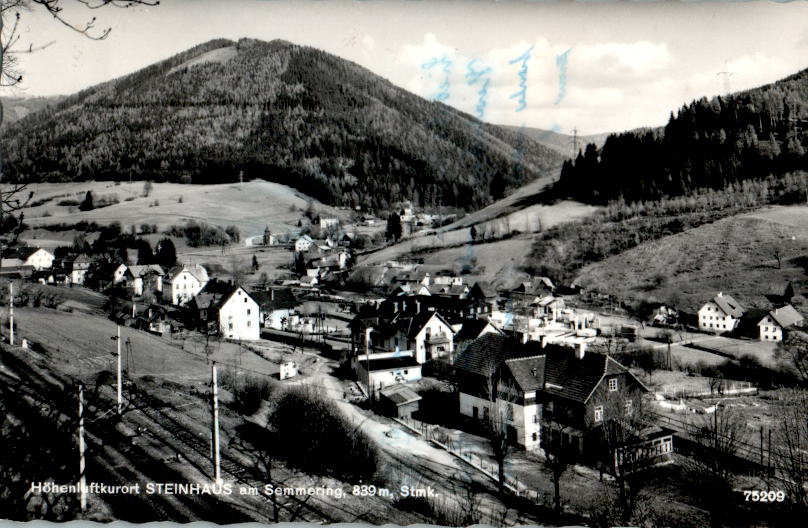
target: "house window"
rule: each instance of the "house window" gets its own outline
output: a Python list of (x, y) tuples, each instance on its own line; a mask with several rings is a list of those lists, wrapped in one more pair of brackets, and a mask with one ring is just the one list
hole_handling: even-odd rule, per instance
[(251, 327), (251, 321), (247, 321), (247, 327)]
[(618, 387), (618, 381), (616, 378), (612, 378), (608, 380), (608, 383), (609, 391), (616, 391)]
[(633, 403), (630, 399), (625, 401), (624, 405), (625, 411), (625, 415), (628, 416), (632, 414), (633, 407)]
[(250, 315), (251, 313), (251, 311), (248, 307), (246, 314), (247, 312), (247, 315)]
[(598, 406), (594, 408), (594, 419), (595, 423), (602, 423), (603, 419), (603, 408), (602, 406)]
[(404, 372), (405, 375), (408, 374), (408, 369), (405, 369)]
[(535, 441), (533, 442), (538, 441), (538, 433), (533, 433), (532, 436), (532, 440)]
[(552, 414), (554, 405), (553, 401), (549, 401), (546, 405), (546, 409), (548, 413)]
[(508, 421), (512, 421), (514, 418), (514, 411), (513, 406), (512, 404), (508, 404), (506, 417)]
[(228, 329), (231, 330), (233, 329), (233, 323), (232, 321), (228, 323)]
[[(248, 300), (245, 296), (244, 301), (246, 304), (248, 301)], [(240, 296), (240, 291), (239, 294)]]

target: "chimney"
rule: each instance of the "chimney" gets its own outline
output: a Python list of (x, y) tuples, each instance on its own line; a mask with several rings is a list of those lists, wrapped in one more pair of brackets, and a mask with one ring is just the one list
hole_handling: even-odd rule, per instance
[(523, 344), (527, 343), (528, 339), (528, 334), (529, 333), (525, 332), (523, 334), (522, 332), (521, 340), (522, 344)]
[(575, 356), (578, 360), (583, 359), (583, 358), (585, 354), (586, 344), (585, 342), (581, 342), (576, 345), (575, 352)]
[(415, 302), (416, 308), (416, 314), (420, 313), (420, 301), (416, 300)]
[(542, 348), (545, 348), (547, 343), (547, 338), (546, 334), (542, 334), (540, 337), (540, 343)]
[(723, 294), (721, 291), (716, 295), (719, 297), (721, 297)]

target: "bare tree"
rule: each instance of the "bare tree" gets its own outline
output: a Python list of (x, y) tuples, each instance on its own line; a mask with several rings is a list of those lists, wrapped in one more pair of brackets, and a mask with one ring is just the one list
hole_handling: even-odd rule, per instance
[[(21, 54), (32, 53), (50, 46), (54, 42), (25, 44), (20, 42), (21, 12), (37, 9), (43, 10), (52, 16), (55, 20), (71, 30), (93, 40), (103, 40), (110, 34), (111, 28), (97, 29), (95, 16), (81, 24), (66, 17), (64, 11), (65, 0), (0, 0), (0, 88), (16, 86), (22, 82), (23, 78), (19, 70), (19, 58)], [(28, 187), (28, 183), (23, 181), (5, 183), (3, 158), (0, 152), (0, 235), (9, 221), (9, 217), (24, 208), (31, 200), (33, 193)], [(137, 5), (157, 6), (160, 2), (156, 0), (75, 0), (88, 9), (94, 10), (108, 6), (126, 8)], [(18, 238), (23, 216), (21, 212), (8, 236), (0, 236), (0, 259), (4, 256)], [(0, 126), (4, 119), (3, 105), (0, 101)]]
[(228, 270), (232, 278), (234, 286), (238, 286), (242, 283), (245, 278), (247, 274), (248, 270), (247, 266), (237, 257), (234, 255), (230, 258)]
[(569, 444), (565, 444), (563, 439), (568, 427), (552, 420), (546, 420), (544, 424), (542, 442), (545, 458), (544, 465), (550, 473), (554, 486), (554, 511), (561, 514), (562, 510), (560, 487), (560, 481), (562, 476), (577, 458), (577, 454)]
[(639, 391), (631, 389), (624, 383), (615, 391), (610, 391), (603, 407), (602, 422), (597, 428), (597, 437), (600, 444), (600, 454), (601, 460), (613, 475), (617, 490), (618, 505), (622, 523), (629, 523), (634, 513), (644, 480), (639, 473), (648, 466), (649, 458), (643, 446), (640, 432), (646, 425), (646, 411)]
[(705, 418), (703, 423), (694, 436), (696, 445), (691, 454), (685, 461), (685, 468), (710, 514), (710, 522), (712, 527), (719, 527), (732, 502), (734, 473), (733, 472), (733, 461), (741, 441), (745, 425), (741, 417), (730, 408), (717, 407), (713, 415)]
[(486, 434), (498, 467), (497, 483), (500, 494), (504, 492), (506, 482), (505, 471), (505, 464), (510, 453), (511, 447), (508, 431), (508, 424), (513, 418), (513, 406), (499, 395), (507, 396), (513, 391), (513, 384), (501, 379), (499, 366), (494, 362), (490, 362), (486, 370), (485, 391), (484, 397), (492, 403), (484, 409), (489, 412), (484, 418)]
[(777, 453), (769, 453), (774, 455), (774, 465), (784, 478), (778, 480), (778, 485), (782, 485), (788, 494), (790, 502), (799, 509), (805, 511), (808, 506), (808, 498), (805, 491), (808, 480), (808, 396), (802, 391), (789, 391), (779, 405), (775, 406), (776, 418), (776, 425), (775, 434), (777, 449)]
[(783, 367), (794, 374), (801, 382), (804, 387), (808, 384), (808, 334), (800, 331), (790, 331), (787, 335), (784, 340), (780, 342), (775, 350), (774, 357)]

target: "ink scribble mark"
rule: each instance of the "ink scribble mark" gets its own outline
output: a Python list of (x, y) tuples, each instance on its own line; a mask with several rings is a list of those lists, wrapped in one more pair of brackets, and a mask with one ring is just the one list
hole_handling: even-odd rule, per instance
[(511, 99), (517, 99), (518, 104), (515, 112), (521, 112), (527, 107), (526, 100), (527, 84), (528, 62), (530, 60), (532, 51), (535, 46), (530, 46), (523, 54), (509, 61), (509, 64), (513, 64), (522, 63), (519, 72), (519, 90), (508, 97)]
[(435, 96), (434, 99), (438, 101), (444, 101), (449, 98), (450, 88), (449, 74), (453, 63), (445, 54), (441, 57), (431, 59), (421, 65), (422, 69), (429, 70), (437, 66), (442, 66), (442, 70), (444, 74), (444, 78), (439, 86), (439, 90)]
[(467, 63), (467, 71), (465, 75), (468, 85), (475, 85), (479, 83), (482, 85), (478, 93), (478, 101), (475, 108), (477, 117), (483, 119), (487, 103), (488, 93), (488, 89), (490, 82), (490, 77), (492, 70), (489, 66), (481, 69), (475, 69), (475, 64), (479, 62), (479, 59), (473, 59)]
[(570, 48), (561, 54), (557, 55), (556, 62), (559, 72), (559, 90), (557, 98), (554, 104), (557, 105), (563, 100), (566, 94), (567, 82), (567, 76), (568, 58), (572, 48)]

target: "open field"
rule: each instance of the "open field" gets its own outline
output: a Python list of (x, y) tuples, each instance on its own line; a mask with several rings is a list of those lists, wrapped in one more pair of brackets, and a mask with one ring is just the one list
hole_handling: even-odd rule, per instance
[[(581, 269), (578, 278), (579, 282), (596, 290), (609, 292), (623, 298), (644, 298), (670, 302), (682, 309), (695, 312), (705, 300), (719, 291), (730, 293), (745, 306), (770, 307), (769, 296), (782, 294), (787, 283), (791, 281), (798, 292), (808, 284), (808, 272), (803, 255), (808, 251), (808, 206), (777, 206), (752, 213), (727, 218), (645, 244)], [(794, 305), (804, 312), (806, 307), (798, 302)]]
[[(522, 209), (516, 210), (494, 220), (482, 220), (474, 222), (478, 238), (482, 238), (487, 232), (494, 236), (500, 236), (509, 231), (529, 234), (516, 236), (519, 240), (519, 264), (530, 249), (533, 237), (532, 233), (561, 223), (575, 221), (593, 214), (598, 208), (570, 201), (564, 201), (550, 205), (533, 204)], [(377, 265), (417, 252), (438, 251), (442, 248), (466, 244), (472, 239), (469, 227), (473, 221), (468, 219), (485, 210), (465, 216), (460, 222), (465, 226), (457, 226), (453, 229), (444, 228), (437, 232), (415, 234), (391, 246), (369, 254), (361, 258), (359, 262), (363, 265)], [(478, 244), (473, 247), (475, 252), (482, 246), (487, 244)], [(491, 242), (491, 247), (499, 242)]]
[[(143, 196), (144, 183), (78, 182), (51, 184), (31, 184), (34, 203), (52, 197), (50, 201), (25, 209), (25, 222), (32, 227), (58, 223), (74, 223), (84, 220), (105, 224), (117, 221), (126, 229), (133, 224), (138, 226), (142, 223), (156, 224), (160, 230), (187, 220), (203, 221), (215, 225), (237, 225), (243, 237), (261, 235), (267, 224), (273, 232), (297, 232), (297, 223), (307, 206), (308, 197), (290, 187), (260, 180), (255, 180), (239, 184), (191, 185), (167, 183), (153, 183), (149, 197)], [(85, 212), (79, 211), (77, 206), (59, 206), (58, 202), (65, 199), (81, 202), (88, 190), (92, 192), (96, 202), (105, 196), (118, 199), (119, 203)], [(337, 217), (347, 223), (351, 213), (314, 201), (315, 208), (320, 214)]]
[[(50, 359), (59, 370), (76, 376), (89, 377), (103, 370), (114, 370), (115, 362), (112, 353), (116, 349), (115, 341), (111, 339), (116, 333), (116, 323), (103, 317), (38, 308), (19, 308), (14, 311), (18, 339), (26, 338), (45, 347), (50, 353)], [(131, 353), (129, 357), (136, 377), (151, 375), (178, 381), (206, 383), (210, 375), (205, 353), (205, 343), (197, 339), (190, 341), (168, 339), (130, 328), (121, 328), (121, 335), (124, 343), (129, 340)], [(237, 364), (244, 368), (271, 374), (277, 372), (276, 366), (235, 344), (211, 340), (209, 349), (212, 359), (225, 364)], [(124, 348), (124, 365), (127, 358)]]

